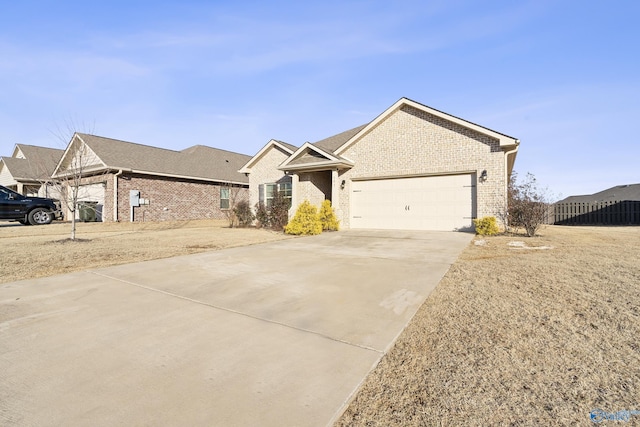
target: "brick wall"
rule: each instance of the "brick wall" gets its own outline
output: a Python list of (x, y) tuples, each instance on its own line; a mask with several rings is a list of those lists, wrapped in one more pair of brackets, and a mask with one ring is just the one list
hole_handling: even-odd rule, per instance
[[(130, 221), (130, 190), (139, 190), (141, 198), (149, 200), (150, 204), (134, 208), (134, 218), (135, 222), (149, 221), (185, 220), (196, 219), (226, 219), (225, 211), (220, 209), (220, 184), (132, 174), (118, 177), (118, 221)], [(248, 189), (244, 187), (231, 187), (232, 197), (237, 201), (248, 198)], [(113, 221), (112, 210), (106, 211), (109, 197), (105, 197), (105, 221)], [(111, 196), (111, 210), (113, 205), (113, 197)], [(113, 194), (113, 186), (110, 193)]]
[[(302, 203), (304, 200), (308, 200), (312, 204), (319, 208), (324, 200), (331, 198), (331, 171), (319, 171), (321, 172), (303, 173), (299, 173), (298, 192), (298, 203)], [(294, 207), (295, 210), (298, 207)]]
[(407, 175), (431, 175), (455, 173), (476, 173), (478, 177), (483, 170), (487, 170), (488, 180), (477, 183), (477, 216), (496, 215), (499, 207), (503, 205), (506, 197), (505, 156), (499, 145), (498, 140), (409, 106), (405, 106), (388, 117), (341, 154), (355, 163), (354, 168), (340, 173), (340, 180), (345, 180), (346, 184), (340, 195), (340, 210), (343, 214), (340, 219), (344, 229), (349, 227), (349, 206), (350, 180), (357, 178), (384, 177), (395, 177)]

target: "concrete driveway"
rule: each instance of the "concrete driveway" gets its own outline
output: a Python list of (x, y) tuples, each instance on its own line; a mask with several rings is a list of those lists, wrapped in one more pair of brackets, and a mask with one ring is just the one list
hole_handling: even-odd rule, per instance
[(472, 237), (465, 233), (421, 232), (347, 231), (81, 272), (0, 285), (0, 425), (27, 425), (104, 426), (119, 425), (324, 426), (330, 424), (390, 346)]

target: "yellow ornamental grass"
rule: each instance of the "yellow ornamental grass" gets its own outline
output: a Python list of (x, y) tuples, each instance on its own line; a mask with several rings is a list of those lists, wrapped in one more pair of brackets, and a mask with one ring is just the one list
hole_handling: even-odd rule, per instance
[(319, 216), (323, 231), (337, 231), (339, 228), (339, 222), (331, 205), (331, 201), (325, 199), (322, 204), (320, 209)]
[(285, 227), (285, 233), (295, 235), (316, 235), (322, 233), (322, 224), (319, 217), (317, 208), (308, 201), (306, 200), (300, 204), (293, 218)]

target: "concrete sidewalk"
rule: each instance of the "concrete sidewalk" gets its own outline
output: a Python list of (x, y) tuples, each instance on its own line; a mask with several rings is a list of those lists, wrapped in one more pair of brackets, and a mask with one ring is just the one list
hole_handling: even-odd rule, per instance
[(323, 426), (332, 422), (367, 374), (391, 345), (473, 235), (460, 233), (418, 232), (348, 231), (126, 265), (0, 285), (0, 425), (126, 425)]

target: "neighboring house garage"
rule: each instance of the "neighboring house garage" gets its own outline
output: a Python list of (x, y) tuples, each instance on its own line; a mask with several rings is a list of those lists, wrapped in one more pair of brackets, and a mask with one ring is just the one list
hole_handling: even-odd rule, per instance
[[(82, 203), (78, 212), (79, 219), (85, 219), (90, 218), (96, 221), (103, 221), (103, 212), (106, 195), (106, 182), (99, 182), (101, 183), (87, 184), (79, 186), (79, 199)], [(86, 214), (83, 212), (89, 212)], [(85, 211), (82, 210), (84, 207)]]
[(250, 190), (253, 202), (257, 201), (262, 186), (288, 178), (291, 183), (292, 213), (302, 201), (307, 200), (316, 205), (327, 199), (331, 201), (343, 228), (407, 229), (412, 230), (473, 230), (473, 218), (488, 216), (499, 216), (506, 210), (508, 181), (512, 171), (519, 143), (517, 139), (434, 109), (403, 97), (371, 122), (314, 143), (308, 142), (297, 148), (273, 139), (240, 170), (249, 176)]

